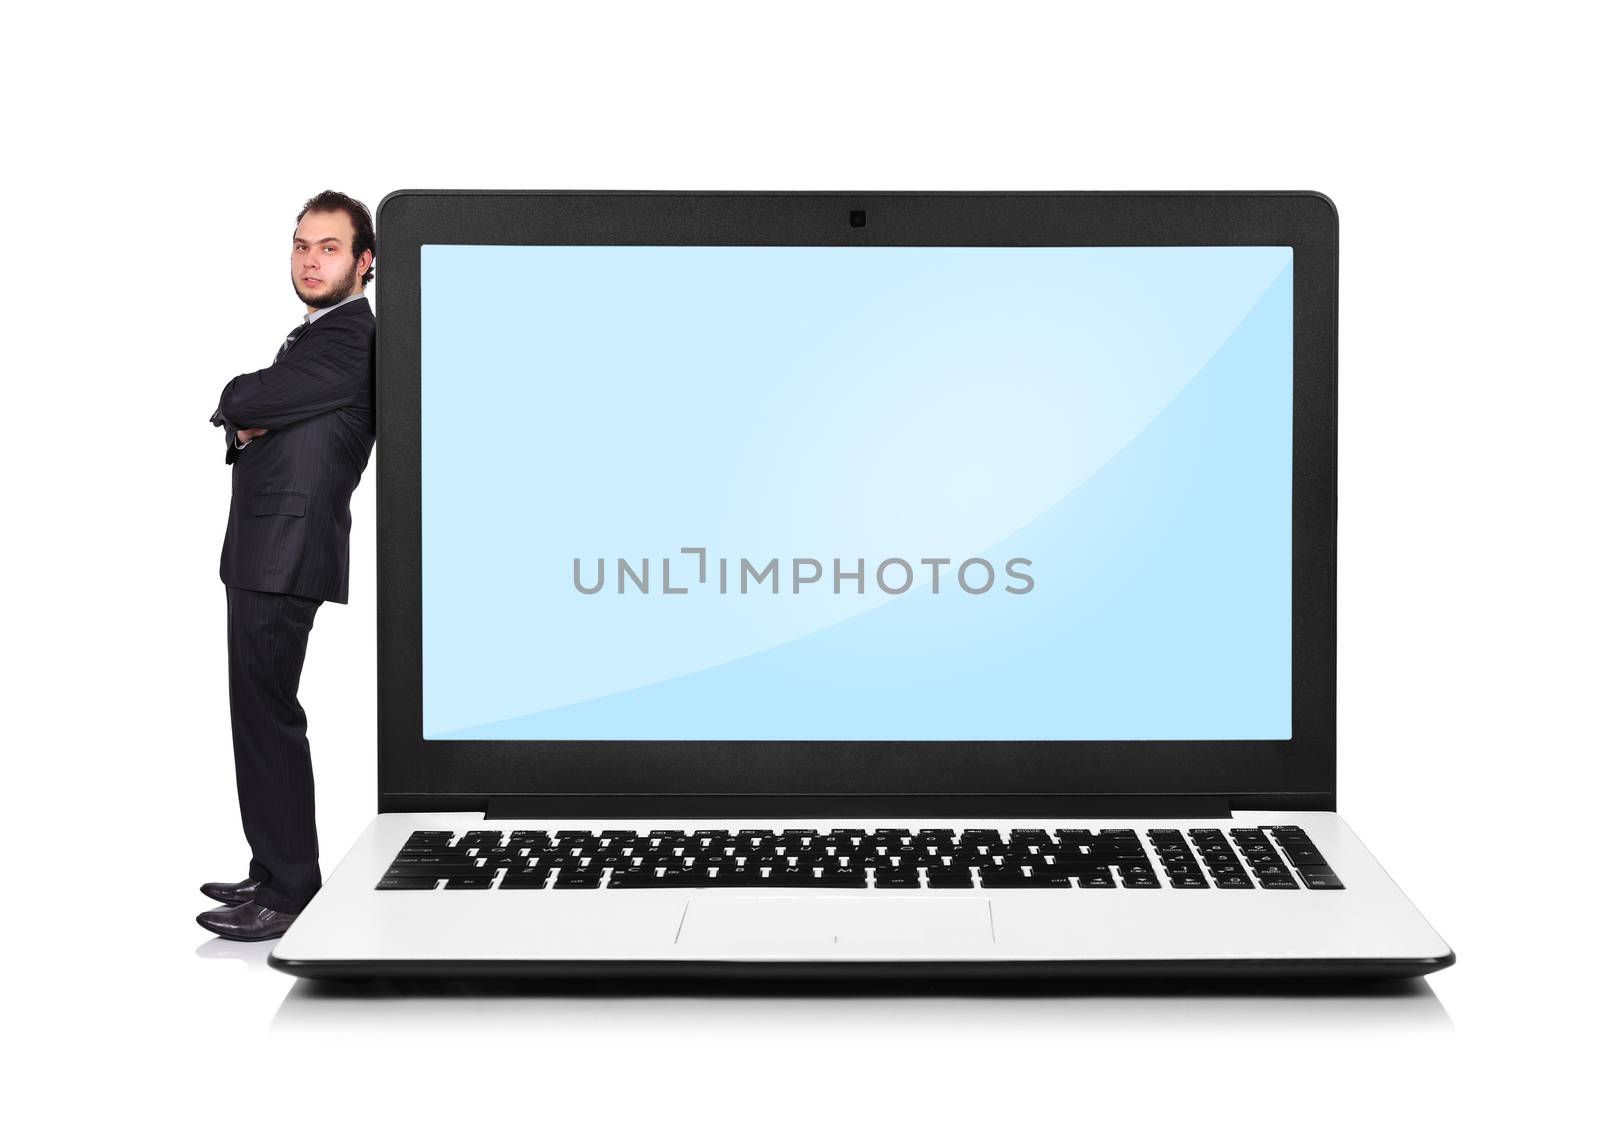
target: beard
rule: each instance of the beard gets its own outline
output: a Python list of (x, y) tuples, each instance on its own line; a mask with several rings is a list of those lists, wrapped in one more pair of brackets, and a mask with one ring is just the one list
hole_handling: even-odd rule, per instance
[(292, 270), (291, 281), (297, 295), (304, 304), (317, 309), (322, 309), (345, 300), (355, 292), (359, 280), (354, 265), (342, 281), (330, 282), (325, 280), (321, 292), (316, 294), (307, 293)]

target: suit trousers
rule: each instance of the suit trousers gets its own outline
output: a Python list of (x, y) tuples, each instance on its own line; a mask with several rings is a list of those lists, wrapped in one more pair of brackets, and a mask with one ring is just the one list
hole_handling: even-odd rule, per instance
[(294, 595), (228, 587), (227, 592), (227, 630), (229, 661), (229, 693), (237, 789), (243, 829), (251, 854), (248, 876), (263, 883), (254, 900), (263, 907), (298, 914), (321, 887), (312, 767), (306, 717), (297, 695), (310, 632), (320, 600)]

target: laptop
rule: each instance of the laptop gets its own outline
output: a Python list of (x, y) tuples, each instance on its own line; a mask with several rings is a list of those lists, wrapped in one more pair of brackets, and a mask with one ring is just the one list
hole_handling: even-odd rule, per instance
[(378, 815), (269, 957), (274, 967), (302, 977), (786, 978), (1409, 977), (1451, 965), (1454, 955), (1335, 811), (1335, 625), (1337, 212), (1320, 193), (672, 192), (397, 190), (379, 206), (383, 276), (378, 315)]

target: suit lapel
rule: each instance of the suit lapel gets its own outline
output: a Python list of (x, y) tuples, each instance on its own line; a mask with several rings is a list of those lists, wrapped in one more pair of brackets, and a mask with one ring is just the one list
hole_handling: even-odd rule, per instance
[(309, 323), (299, 333), (286, 352), (277, 360), (282, 360), (297, 351), (318, 326), (348, 310), (358, 310), (369, 315), (371, 314), (370, 305), (364, 295), (357, 299), (341, 305), (324, 317), (319, 318)]

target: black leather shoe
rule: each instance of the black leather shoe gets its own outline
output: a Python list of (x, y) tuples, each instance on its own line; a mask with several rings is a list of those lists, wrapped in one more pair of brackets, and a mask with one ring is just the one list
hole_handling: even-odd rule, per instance
[(200, 892), (210, 898), (231, 905), (241, 904), (253, 900), (262, 883), (258, 879), (247, 879), (233, 883), (206, 883), (200, 886)]
[(288, 929), (299, 914), (281, 912), (258, 905), (252, 901), (233, 906), (209, 910), (196, 916), (197, 923), (221, 938), (240, 941), (258, 941), (276, 939)]

